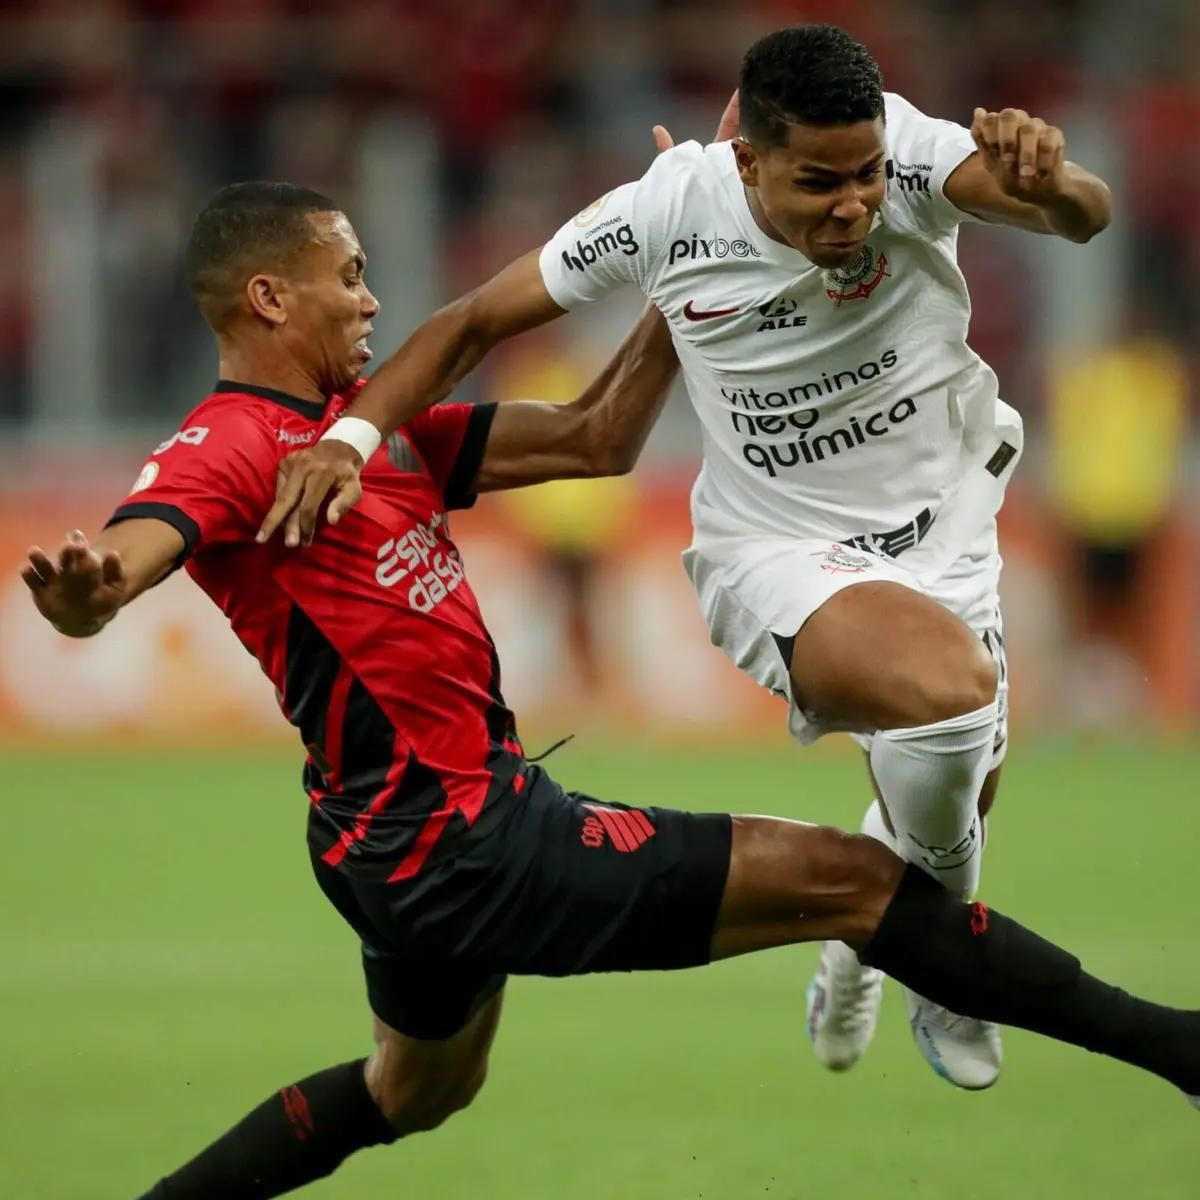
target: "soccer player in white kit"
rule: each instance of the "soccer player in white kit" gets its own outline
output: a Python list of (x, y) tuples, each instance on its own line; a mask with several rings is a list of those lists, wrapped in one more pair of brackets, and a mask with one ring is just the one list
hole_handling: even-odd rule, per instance
[[(297, 456), (272, 520), (295, 504), (293, 537), (308, 537), (327, 486), (351, 483), (360, 450), (448, 392), (495, 343), (626, 285), (638, 287), (666, 316), (703, 434), (703, 465), (692, 493), (693, 543), (683, 558), (716, 646), (789, 705), (789, 729), (805, 744), (833, 730), (850, 732), (866, 750), (876, 795), (861, 827), (964, 898), (979, 882), (985, 815), (993, 802), (1006, 743), (1007, 685), (997, 587), (1000, 570), (995, 515), (1022, 448), (1021, 418), (998, 398), (995, 375), (966, 344), (971, 303), (955, 257), (958, 224), (974, 219), (1085, 242), (1109, 222), (1109, 191), (1099, 179), (1064, 159), (1063, 133), (1020, 110), (976, 111), (971, 128), (927, 117), (900, 96), (883, 92), (878, 66), (863, 46), (833, 26), (808, 25), (773, 32), (747, 51), (739, 85), (742, 138), (706, 146), (688, 142), (660, 155), (641, 179), (608, 193), (564, 225), (547, 244), (431, 318), (382, 369), (323, 444)], [(818, 1058), (842, 1071), (858, 1060), (874, 1033), (883, 980), (842, 943), (825, 943), (808, 998), (808, 1024)], [(959, 1017), (909, 992), (909, 1017), (918, 1046), (934, 1070), (961, 1088), (988, 1088), (999, 1075), (1002, 1048), (996, 1025)]]

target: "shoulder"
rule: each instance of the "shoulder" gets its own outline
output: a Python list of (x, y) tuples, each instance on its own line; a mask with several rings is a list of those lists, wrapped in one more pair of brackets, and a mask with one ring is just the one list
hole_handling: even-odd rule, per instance
[(151, 453), (157, 458), (178, 447), (189, 447), (200, 450), (205, 458), (219, 457), (238, 452), (255, 457), (277, 453), (288, 447), (284, 417), (289, 415), (286, 411), (256, 397), (227, 393), (216, 393), (209, 396), (183, 418), (177, 431), (158, 445)]
[(897, 93), (884, 92), (885, 120), (890, 130), (894, 121), (901, 122), (915, 118), (920, 119), (926, 115), (908, 100)]

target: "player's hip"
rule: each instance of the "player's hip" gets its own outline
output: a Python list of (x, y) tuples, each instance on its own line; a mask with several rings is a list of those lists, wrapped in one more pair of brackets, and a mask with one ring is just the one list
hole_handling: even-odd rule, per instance
[[(689, 966), (705, 961), (728, 866), (731, 829), (728, 815), (687, 813), (658, 807), (632, 808), (565, 791), (536, 766), (530, 766), (520, 787), (442, 844), (442, 853), (413, 876), (384, 878), (346, 862), (337, 869), (354, 894), (358, 918), (351, 922), (364, 940), (386, 952), (425, 960), (472, 961), (502, 972), (560, 975), (602, 970)], [(314, 852), (314, 867), (320, 881), (334, 868)]]

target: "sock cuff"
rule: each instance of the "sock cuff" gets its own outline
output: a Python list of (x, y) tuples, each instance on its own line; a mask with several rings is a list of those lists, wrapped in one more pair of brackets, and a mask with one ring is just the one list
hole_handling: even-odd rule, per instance
[(977, 748), (992, 741), (998, 716), (998, 703), (994, 701), (987, 706), (946, 720), (921, 726), (883, 730), (877, 732), (873, 737), (894, 743), (924, 742), (931, 750), (946, 752)]
[(365, 1070), (368, 1059), (363, 1058), (344, 1064), (342, 1069), (352, 1074), (347, 1091), (354, 1099), (355, 1118), (361, 1123), (365, 1135), (371, 1138), (369, 1145), (387, 1145), (397, 1140), (399, 1136), (376, 1103), (366, 1084)]

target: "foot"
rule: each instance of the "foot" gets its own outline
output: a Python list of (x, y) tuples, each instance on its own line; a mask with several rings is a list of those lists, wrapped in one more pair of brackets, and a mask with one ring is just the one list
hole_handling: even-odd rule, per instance
[(1200, 1110), (1200, 1096), (1185, 1095), (1187, 1099), (1194, 1108)]
[(919, 1050), (936, 1073), (957, 1087), (969, 1090), (981, 1090), (992, 1086), (998, 1079), (1002, 1063), (1002, 1047), (999, 1027), (993, 1023), (957, 1015), (905, 988), (910, 1025)]
[(883, 973), (876, 969), (862, 966), (853, 951), (842, 942), (824, 942), (822, 946), (817, 972), (807, 991), (807, 1027), (817, 1059), (829, 1070), (846, 1071), (859, 1060), (874, 1036), (882, 997)]

